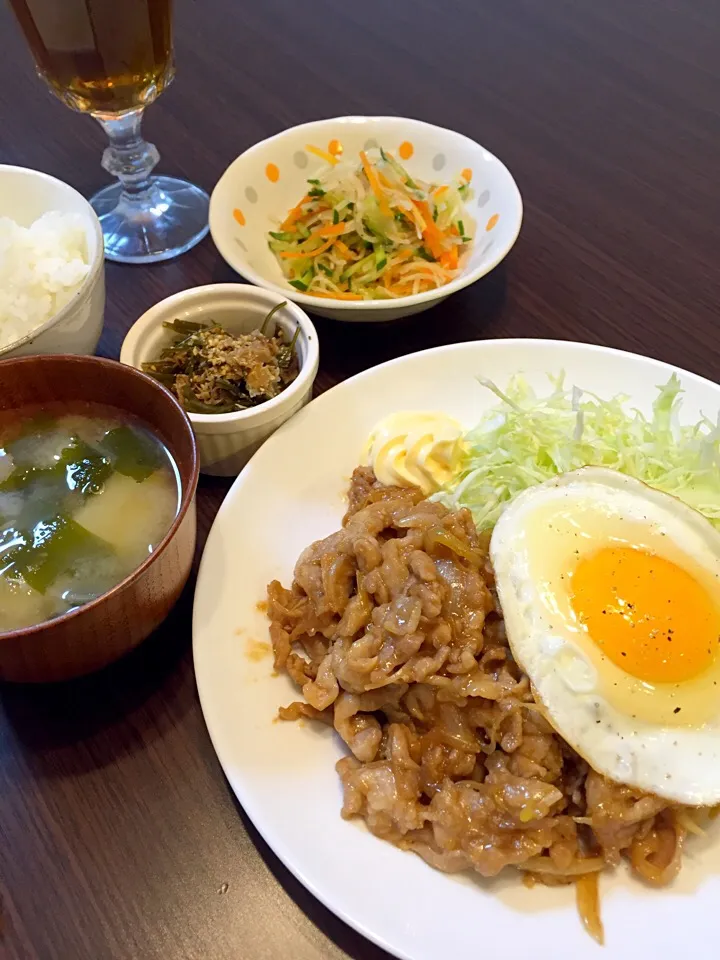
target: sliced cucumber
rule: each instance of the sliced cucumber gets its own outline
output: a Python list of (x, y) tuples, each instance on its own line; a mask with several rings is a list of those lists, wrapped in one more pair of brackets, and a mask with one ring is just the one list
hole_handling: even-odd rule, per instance
[(374, 263), (375, 269), (378, 273), (386, 267), (387, 263), (387, 256), (384, 247), (380, 244), (374, 244)]
[(341, 282), (348, 280), (349, 278), (373, 263), (375, 258), (375, 253), (373, 252), (350, 266), (342, 273), (340, 278)]

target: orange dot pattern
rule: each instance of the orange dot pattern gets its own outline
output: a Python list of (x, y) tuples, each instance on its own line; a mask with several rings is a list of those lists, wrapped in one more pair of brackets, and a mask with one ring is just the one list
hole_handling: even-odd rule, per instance
[[(309, 145), (305, 148), (310, 152), (329, 161), (332, 159), (333, 164), (337, 163), (337, 158), (341, 156), (344, 149), (342, 143), (337, 139), (331, 139), (327, 146), (327, 151), (323, 151), (316, 147)], [(413, 144), (409, 141), (403, 141), (398, 148), (398, 153), (402, 160), (408, 161), (414, 154), (415, 149)], [(265, 174), (270, 183), (277, 183), (280, 178), (280, 169), (275, 163), (268, 163), (265, 169)], [(244, 213), (238, 208), (234, 208), (233, 217), (240, 226), (246, 226), (246, 219)], [(492, 231), (499, 221), (499, 214), (493, 214), (488, 220), (485, 228), (486, 232)], [(464, 168), (461, 173), (462, 179), (469, 184), (472, 179), (473, 173), (470, 168)]]

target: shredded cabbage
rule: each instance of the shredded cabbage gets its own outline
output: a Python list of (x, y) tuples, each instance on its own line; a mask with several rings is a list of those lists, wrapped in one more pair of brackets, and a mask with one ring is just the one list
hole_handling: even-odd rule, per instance
[(521, 376), (513, 378), (504, 393), (490, 380), (478, 379), (501, 400), (465, 438), (465, 449), (460, 472), (435, 498), (452, 508), (468, 507), (480, 531), (492, 528), (506, 505), (524, 489), (563, 473), (588, 465), (610, 467), (684, 500), (720, 528), (720, 415), (716, 424), (704, 417), (691, 427), (680, 425), (681, 387), (676, 374), (659, 390), (650, 419), (627, 406), (628, 398), (619, 394), (608, 401), (577, 388), (566, 389), (563, 375), (549, 378), (554, 390), (547, 396), (540, 398)]

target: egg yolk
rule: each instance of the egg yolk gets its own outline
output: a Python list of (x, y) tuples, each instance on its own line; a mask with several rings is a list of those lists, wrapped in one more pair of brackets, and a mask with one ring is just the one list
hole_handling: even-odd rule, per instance
[(626, 672), (647, 683), (679, 683), (694, 677), (706, 669), (720, 650), (720, 616), (706, 589), (685, 570), (671, 561), (634, 548), (606, 547), (581, 559), (572, 575), (572, 605), (578, 620), (585, 626), (591, 639), (611, 661)]

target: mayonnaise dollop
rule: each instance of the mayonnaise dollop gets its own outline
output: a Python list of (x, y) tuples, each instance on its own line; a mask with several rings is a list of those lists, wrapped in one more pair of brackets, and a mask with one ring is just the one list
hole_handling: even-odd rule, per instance
[(463, 429), (459, 422), (443, 413), (415, 411), (394, 413), (376, 425), (369, 438), (367, 448), (367, 461), (373, 468), (377, 478), (382, 484), (419, 487), (426, 496), (438, 490), (456, 474), (462, 452), (462, 441)]

